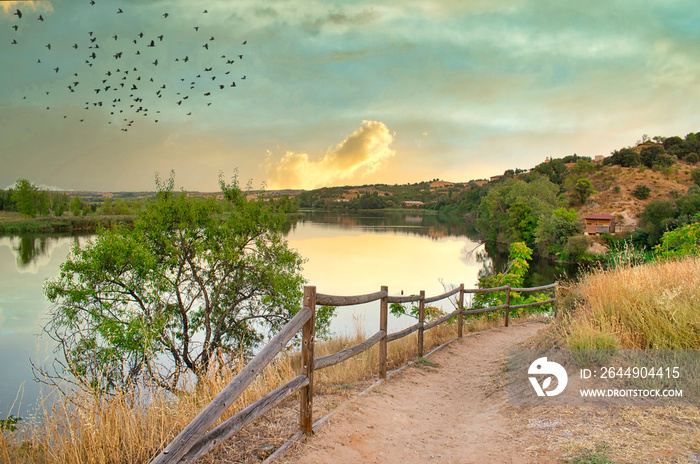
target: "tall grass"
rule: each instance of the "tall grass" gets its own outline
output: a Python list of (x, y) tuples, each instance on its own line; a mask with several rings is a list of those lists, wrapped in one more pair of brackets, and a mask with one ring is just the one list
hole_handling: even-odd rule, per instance
[[(4, 463), (58, 463), (67, 464), (90, 463), (137, 463), (148, 462), (153, 458), (223, 389), (243, 366), (243, 361), (231, 365), (222, 365), (186, 394), (178, 397), (164, 392), (132, 391), (100, 399), (81, 392), (45, 403), (37, 417), (23, 420), (17, 432), (0, 432), (0, 459)], [(320, 395), (337, 392), (339, 385), (349, 385), (368, 378), (376, 378), (378, 371), (378, 345), (343, 363), (315, 372), (315, 394)], [(222, 419), (226, 419), (297, 375), (300, 361), (298, 352), (291, 350), (280, 354), (242, 394)], [(388, 368), (400, 367), (417, 356), (416, 333), (388, 344)], [(457, 325), (446, 323), (425, 332), (425, 352), (457, 336)], [(316, 357), (335, 352), (365, 340), (359, 328), (356, 335), (336, 338), (316, 345)], [(503, 320), (483, 320), (466, 322), (465, 332), (476, 331), (503, 324)], [(298, 411), (298, 406), (290, 402), (289, 412)]]
[(571, 349), (700, 349), (700, 258), (687, 258), (679, 261), (655, 262), (634, 266), (635, 262), (620, 263), (613, 269), (592, 271), (570, 288), (561, 303), (563, 314), (550, 332), (548, 343)]

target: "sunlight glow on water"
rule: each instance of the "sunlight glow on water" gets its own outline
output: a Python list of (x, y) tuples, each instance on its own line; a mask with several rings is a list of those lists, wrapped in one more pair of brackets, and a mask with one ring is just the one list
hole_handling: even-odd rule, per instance
[[(304, 273), (309, 285), (315, 285), (320, 293), (339, 295), (351, 295), (377, 292), (383, 284), (388, 286), (390, 295), (416, 294), (423, 289), (430, 296), (445, 292), (441, 280), (446, 284), (473, 286), (484, 263), (477, 261), (470, 251), (478, 245), (463, 234), (459, 225), (444, 225), (434, 216), (420, 216), (415, 213), (332, 214), (314, 212), (291, 226), (287, 236), (289, 244), (305, 258)], [(43, 294), (44, 279), (56, 277), (60, 266), (75, 241), (86, 242), (91, 236), (72, 237), (39, 235), (16, 237), (0, 237), (0, 366), (0, 418), (10, 414), (25, 416), (39, 396), (41, 386), (33, 380), (29, 359), (47, 364), (51, 359), (51, 344), (47, 337), (38, 337), (49, 305)], [(332, 332), (354, 334), (358, 325), (368, 334), (377, 332), (379, 322), (379, 301), (352, 307), (340, 307), (331, 325)], [(393, 332), (414, 323), (410, 317), (397, 318), (389, 316), (389, 331)], [(11, 408), (23, 385), (23, 397), (20, 407)], [(452, 309), (446, 300), (443, 309)]]

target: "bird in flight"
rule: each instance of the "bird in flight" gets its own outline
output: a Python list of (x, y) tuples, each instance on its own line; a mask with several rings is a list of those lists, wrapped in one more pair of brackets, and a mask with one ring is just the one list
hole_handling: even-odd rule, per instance
[(43, 16), (41, 15), (39, 15), (38, 20), (43, 22), (44, 20)]
[(22, 18), (22, 14), (21, 10), (17, 9), (15, 13), (13, 14), (17, 16), (18, 16), (19, 20), (20, 19)]
[(120, 7), (117, 12), (117, 14), (123, 13), (123, 11)]

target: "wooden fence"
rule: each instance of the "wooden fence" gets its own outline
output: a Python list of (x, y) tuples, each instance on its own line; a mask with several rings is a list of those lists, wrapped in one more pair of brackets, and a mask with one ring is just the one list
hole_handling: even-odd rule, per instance
[[(313, 434), (313, 385), (314, 371), (333, 366), (367, 350), (379, 343), (379, 377), (386, 380), (387, 370), (387, 344), (418, 331), (418, 357), (424, 356), (424, 332), (455, 317), (459, 318), (457, 339), (463, 336), (463, 315), (505, 310), (505, 326), (509, 326), (510, 310), (546, 304), (556, 304), (556, 290), (558, 282), (544, 286), (527, 288), (513, 288), (509, 285), (484, 289), (465, 289), (463, 284), (454, 289), (432, 297), (425, 297), (425, 292), (411, 296), (389, 296), (387, 287), (383, 286), (379, 292), (352, 296), (338, 296), (316, 293), (316, 288), (310, 285), (304, 288), (303, 307), (253, 359), (166, 447), (151, 463), (156, 464), (193, 462), (220, 444), (235, 433), (298, 391), (300, 392), (300, 409), (299, 430), (287, 443), (292, 443)], [(314, 358), (315, 330), (315, 305), (344, 306), (361, 304), (380, 300), (380, 330), (361, 343), (324, 357)], [(208, 432), (210, 428), (247, 387), (288, 343), (302, 329), (301, 366), (299, 375), (255, 402)], [(417, 303), (419, 311), (418, 323), (392, 334), (387, 331), (389, 303)], [(464, 294), (488, 293), (497, 291), (505, 292), (505, 303), (501, 305), (470, 310), (464, 310)], [(425, 323), (425, 305), (449, 298), (458, 294), (456, 310), (431, 322)], [(553, 298), (543, 301), (510, 306), (511, 292), (530, 292), (554, 290)]]

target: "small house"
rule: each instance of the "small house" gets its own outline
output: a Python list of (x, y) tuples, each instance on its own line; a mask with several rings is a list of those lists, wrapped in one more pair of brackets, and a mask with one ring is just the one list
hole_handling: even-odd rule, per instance
[(405, 206), (410, 207), (414, 206), (415, 207), (419, 207), (423, 205), (424, 203), (421, 201), (413, 201), (409, 200), (404, 202)]
[(585, 217), (586, 225), (585, 233), (590, 234), (594, 234), (615, 233), (615, 218), (613, 215), (601, 214), (592, 214)]

